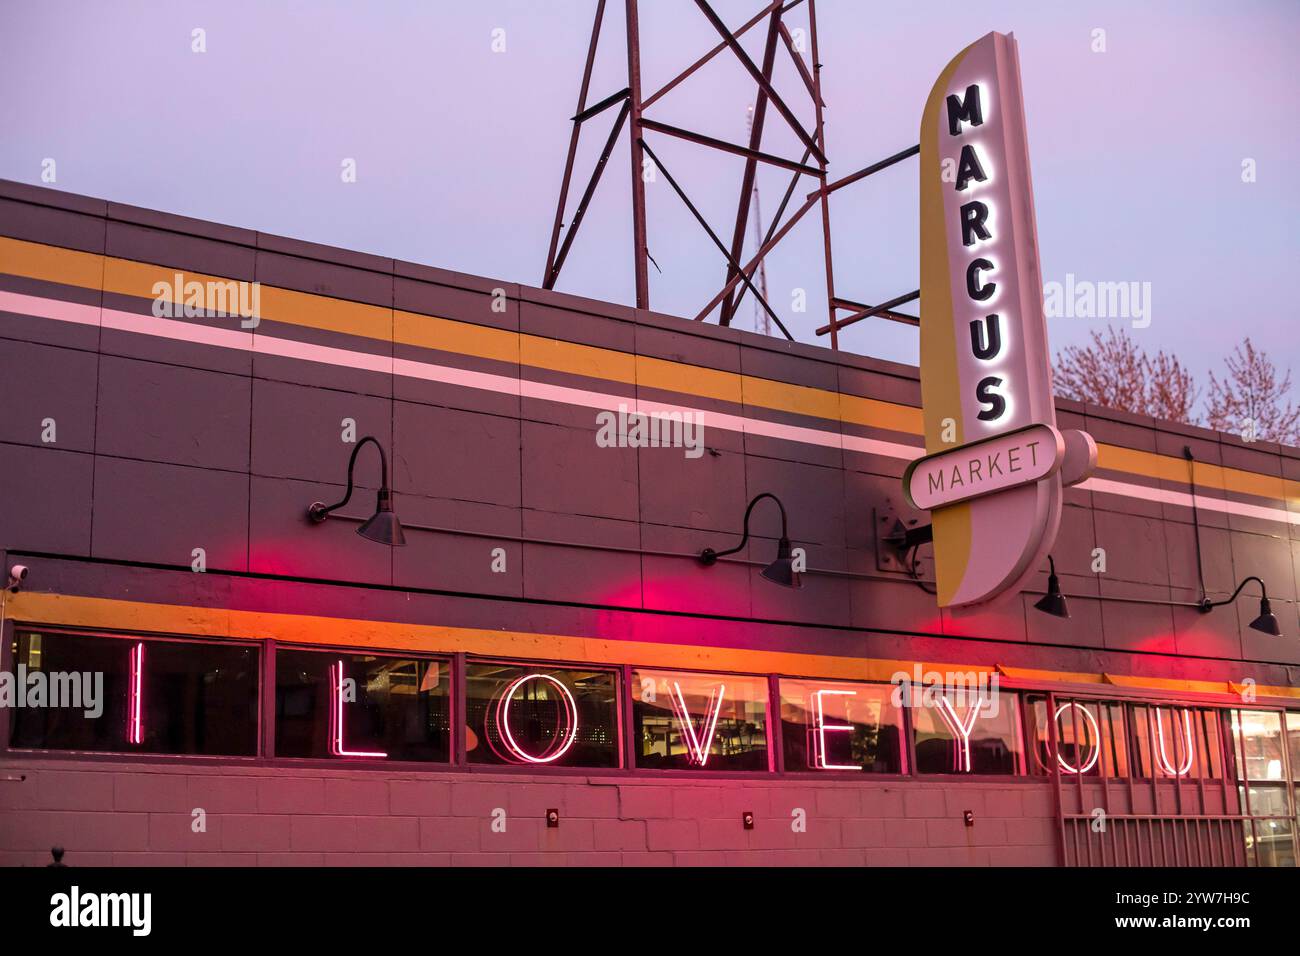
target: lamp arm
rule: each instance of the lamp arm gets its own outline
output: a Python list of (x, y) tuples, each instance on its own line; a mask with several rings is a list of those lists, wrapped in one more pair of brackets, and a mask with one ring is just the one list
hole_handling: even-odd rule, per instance
[(388, 487), (388, 472), (386, 455), (382, 446), (374, 436), (364, 436), (355, 446), (350, 457), (347, 473), (347, 485), (344, 497), (336, 503), (328, 506), (315, 503), (307, 510), (311, 520), (318, 523), (324, 521), (330, 513), (348, 504), (353, 493), (354, 487), (353, 476), (356, 462), (362, 447), (369, 443), (373, 443), (379, 453), (381, 468), (381, 490), (386, 491)]
[(738, 545), (730, 549), (715, 553), (712, 549), (705, 549), (702, 555), (707, 563), (711, 563), (719, 558), (734, 554), (742, 550), (747, 543), (750, 535), (749, 526), (750, 518), (754, 509), (758, 502), (765, 498), (769, 498), (774, 501), (780, 511), (782, 527), (781, 534), (782, 539), (788, 539), (788, 525), (786, 512), (782, 503), (775, 495), (769, 492), (764, 492), (754, 497), (749, 503), (745, 512), (743, 523), (744, 528), (742, 538)]
[(1200, 602), (1199, 606), (1204, 613), (1216, 608), (1233, 603), (1247, 584), (1253, 580), (1261, 586), (1261, 598), (1266, 601), (1268, 597), (1266, 586), (1262, 579), (1253, 575), (1245, 578), (1239, 583), (1231, 596), (1223, 600), (1215, 602), (1205, 599)]

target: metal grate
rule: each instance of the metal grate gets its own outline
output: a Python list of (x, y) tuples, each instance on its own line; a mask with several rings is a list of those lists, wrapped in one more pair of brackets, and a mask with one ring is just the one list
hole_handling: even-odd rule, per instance
[(1251, 812), (1249, 786), (1237, 786), (1237, 762), (1227, 709), (1181, 705), (1168, 701), (1116, 701), (1045, 694), (1049, 755), (1061, 755), (1047, 764), (1055, 789), (1061, 865), (1070, 866), (1266, 866), (1295, 856), (1294, 804), (1289, 802), (1285, 814)]

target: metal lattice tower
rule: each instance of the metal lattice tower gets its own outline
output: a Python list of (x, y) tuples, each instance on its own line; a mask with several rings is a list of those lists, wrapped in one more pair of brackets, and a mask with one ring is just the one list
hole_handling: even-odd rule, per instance
[[(839, 348), (838, 330), (872, 316), (917, 325), (919, 317), (894, 311), (899, 305), (919, 299), (919, 289), (874, 306), (836, 296), (828, 200), (834, 192), (919, 153), (919, 146), (912, 146), (835, 181), (829, 180), (815, 0), (770, 0), (733, 32), (705, 0), (693, 0), (701, 15), (700, 26), (710, 28), (719, 40), (681, 73), (647, 97), (642, 88), (638, 0), (624, 0), (626, 15), (627, 87), (589, 106), (587, 101), (607, 0), (597, 0), (594, 18), (542, 281), (543, 288), (554, 288), (601, 177), (625, 124), (629, 127), (635, 302), (637, 308), (650, 308), (645, 190), (642, 171), (648, 158), (703, 229), (725, 264), (724, 285), (694, 318), (702, 321), (717, 311), (719, 324), (730, 325), (745, 294), (753, 294), (769, 331), (773, 323), (788, 340), (793, 337), (767, 300), (765, 258), (806, 214), (816, 207), (821, 213), (828, 319), (815, 333), (830, 336), (831, 348)], [(756, 89), (747, 145), (739, 145), (661, 122), (648, 115), (659, 100), (724, 51), (730, 51), (754, 81)], [(746, 158), (729, 245), (712, 228), (646, 139), (647, 134), (672, 137)], [(564, 219), (582, 125), (616, 106), (616, 115), (587, 184), (567, 226)], [(804, 127), (771, 82), (779, 48), (784, 47), (800, 79), (793, 95), (808, 98), (815, 118), (811, 130)], [(759, 162), (789, 171), (793, 176), (765, 232), (759, 215), (756, 176)], [(799, 160), (762, 151), (762, 138), (770, 108), (805, 147)], [(767, 28), (761, 61), (757, 64), (742, 47), (738, 39), (764, 21)], [(788, 23), (804, 15), (811, 61), (807, 63)], [(756, 248), (749, 261), (741, 261), (752, 209)], [(794, 209), (791, 202), (802, 177), (813, 180), (815, 186)]]

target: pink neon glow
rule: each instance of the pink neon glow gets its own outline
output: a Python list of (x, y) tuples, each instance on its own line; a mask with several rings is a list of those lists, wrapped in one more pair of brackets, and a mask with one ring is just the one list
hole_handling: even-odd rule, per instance
[(826, 724), (824, 710), (823, 695), (856, 696), (856, 691), (830, 689), (820, 689), (813, 694), (816, 732), (815, 742), (814, 767), (825, 770), (859, 770), (859, 766), (832, 764), (828, 762), (827, 742), (825, 735), (827, 731), (840, 732), (852, 732), (854, 728), (852, 724)]
[(352, 751), (345, 748), (344, 721), (344, 662), (340, 660), (330, 668), (332, 699), (330, 727), (330, 750), (334, 756), (351, 757), (387, 758), (387, 752), (378, 752)]
[(141, 641), (131, 650), (129, 660), (127, 739), (130, 744), (141, 744), (143, 739), (142, 712), (142, 681), (144, 645)]
[(725, 685), (719, 685), (716, 691), (711, 691), (709, 702), (706, 706), (705, 730), (698, 738), (692, 721), (679, 682), (674, 682), (674, 692), (670, 699), (678, 719), (682, 726), (690, 762), (702, 767), (706, 764), (725, 693)]
[(1180, 768), (1175, 769), (1173, 763), (1170, 759), (1165, 745), (1163, 719), (1160, 707), (1155, 707), (1156, 725), (1156, 735), (1158, 743), (1157, 758), (1162, 770), (1166, 775), (1179, 777), (1187, 775), (1190, 771), (1194, 760), (1191, 714), (1187, 708), (1182, 708), (1183, 720), (1184, 763)]
[[(1077, 708), (1085, 717), (1090, 729), (1092, 744), (1092, 751), (1091, 755), (1082, 768), (1078, 769), (1068, 763), (1060, 753), (1057, 754), (1059, 765), (1064, 773), (1086, 773), (1094, 767), (1099, 759), (1101, 734), (1095, 718), (1087, 708), (1076, 702), (1069, 702), (1060, 705), (1056, 711), (1054, 718), (1057, 722), (1059, 731), (1061, 715), (1070, 707)], [(1076, 740), (1076, 751), (1079, 744)]]
[(980, 711), (984, 705), (982, 694), (978, 694), (964, 721), (959, 719), (952, 704), (945, 695), (939, 695), (936, 707), (944, 721), (952, 732), (957, 749), (956, 769), (960, 772), (970, 772), (972, 767), (970, 748), (970, 734)]
[[(533, 673), (521, 676), (511, 683), (498, 699), (496, 720), (502, 734), (504, 744), (511, 753), (522, 761), (538, 764), (550, 763), (562, 757), (571, 747), (577, 738), (578, 724), (578, 713), (575, 701), (567, 687), (555, 677), (545, 674)], [(554, 752), (540, 756), (530, 754), (523, 750), (513, 736), (509, 722), (509, 708), (515, 692), (523, 685), (532, 680), (546, 680), (560, 690), (563, 700), (567, 726), (563, 732), (557, 731), (556, 739), (565, 741)]]

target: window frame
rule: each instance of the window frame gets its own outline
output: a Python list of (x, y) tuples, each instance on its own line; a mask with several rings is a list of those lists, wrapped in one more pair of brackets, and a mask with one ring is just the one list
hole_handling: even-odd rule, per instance
[(574, 765), (492, 763), (471, 761), (468, 757), (467, 744), (468, 721), (464, 709), (455, 711), (456, 719), (452, 732), (458, 740), (457, 750), (463, 761), (460, 766), (470, 772), (541, 774), (553, 773), (559, 775), (599, 773), (620, 773), (628, 769), (628, 745), (631, 736), (625, 724), (629, 717), (625, 716), (625, 698), (628, 693), (626, 667), (622, 665), (544, 660), (536, 660), (463, 653), (460, 668), (457, 673), (458, 684), (453, 685), (453, 695), (468, 705), (468, 668), (473, 664), (481, 663), (526, 669), (551, 670), (584, 670), (612, 673), (615, 681), (615, 724), (617, 736), (615, 751), (618, 762), (617, 767), (586, 767)]
[[(630, 774), (647, 774), (668, 778), (701, 779), (711, 777), (737, 779), (754, 779), (763, 775), (786, 774), (784, 769), (778, 770), (777, 752), (779, 748), (774, 741), (773, 712), (773, 698), (774, 682), (786, 675), (684, 667), (630, 664), (625, 666), (627, 672), (626, 693), (628, 708), (626, 718), (628, 729), (627, 737), (631, 759), (626, 769)], [(647, 768), (637, 766), (635, 759), (637, 752), (635, 745), (635, 699), (632, 695), (633, 675), (637, 670), (676, 674), (742, 678), (764, 682), (766, 691), (763, 703), (767, 770), (736, 770), (669, 768)], [(855, 775), (849, 774), (850, 778), (856, 779)]]
[[(1054, 694), (1049, 691), (1027, 689), (1020, 691), (1024, 718), (1023, 723), (1025, 738), (1026, 775), (1041, 780), (1050, 780), (1059, 773), (1062, 780), (1072, 781), (1081, 777), (1086, 783), (1098, 784), (1103, 781), (1150, 780), (1133, 773), (1134, 760), (1132, 747), (1134, 727), (1130, 716), (1133, 700), (1096, 694)], [(1123, 748), (1123, 763), (1129, 772), (1125, 774), (1078, 774), (1061, 771), (1058, 763), (1054, 763), (1051, 758), (1055, 753), (1057, 727), (1049, 727), (1048, 745), (1049, 755), (1041, 773), (1034, 771), (1033, 767), (1038, 758), (1037, 749), (1039, 742), (1034, 734), (1035, 727), (1030, 718), (1030, 708), (1041, 700), (1046, 715), (1051, 713), (1050, 701), (1056, 700), (1058, 706), (1068, 703), (1093, 704), (1099, 706), (1112, 705), (1121, 709), (1123, 724), (1120, 734), (1112, 735)], [(1099, 764), (1104, 765), (1104, 757), (1099, 757)], [(1118, 763), (1119, 754), (1115, 752), (1114, 757)], [(1156, 778), (1164, 781), (1174, 778)]]
[(815, 769), (807, 767), (790, 768), (785, 766), (785, 744), (780, 709), (781, 701), (780, 686), (782, 682), (834, 685), (856, 685), (883, 689), (889, 697), (897, 685), (891, 682), (837, 678), (812, 678), (773, 674), (771, 678), (771, 697), (768, 710), (776, 715), (772, 719), (774, 736), (776, 740), (775, 751), (780, 761), (782, 774), (798, 778), (840, 780), (873, 780), (888, 781), (916, 778), (912, 739), (910, 707), (899, 707), (899, 760), (901, 767), (899, 771), (873, 772), (863, 770), (827, 769)]
[[(463, 680), (458, 684), (458, 666), (454, 654), (444, 653), (395, 650), (268, 640), (266, 644), (271, 645), (269, 682), (264, 685), (262, 712), (268, 727), (265, 758), (285, 766), (334, 768), (355, 767), (366, 769), (396, 768), (403, 770), (430, 768), (442, 770), (454, 769), (457, 765), (457, 736), (464, 736), (458, 729), (462, 714), (458, 709), (457, 701), (462, 694)], [(275, 718), (278, 666), (278, 654), (280, 650), (316, 652), (354, 656), (363, 655), (411, 660), (439, 661), (447, 665), (449, 685), (448, 690), (448, 758), (444, 761), (427, 761), (377, 758), (299, 757), (275, 754), (276, 722)]]
[[(1225, 781), (1231, 786), (1235, 781), (1235, 751), (1230, 716), (1232, 710), (1243, 709), (1222, 701), (1131, 694), (1107, 693), (1092, 691), (1079, 692), (1056, 685), (1049, 689), (1016, 686), (1022, 697), (1022, 706), (1029, 706), (1029, 698), (1054, 699), (1057, 703), (1074, 702), (1116, 705), (1122, 708), (1124, 716), (1122, 740), (1125, 748), (1125, 763), (1129, 771), (1127, 775), (1083, 775), (1083, 781), (1099, 783), (1105, 780), (1123, 785), (1127, 781), (1148, 784), (1154, 779), (1156, 783), (1174, 784), (1176, 780), (1195, 785), (1198, 781), (1215, 784)], [(1153, 775), (1134, 772), (1142, 758), (1135, 748), (1138, 739), (1134, 709), (1141, 706), (1174, 710), (1210, 711), (1215, 715), (1217, 729), (1220, 776), (1188, 775), (1176, 777), (1162, 774)], [(1024, 724), (1027, 749), (1038, 743), (1030, 736), (1031, 726), (1027, 719)], [(1042, 776), (1030, 773), (1026, 774), (1039, 779), (1051, 779), (1055, 772), (1049, 769)], [(1077, 775), (1061, 773), (1061, 779), (1073, 782)], [(1261, 706), (1248, 709), (1284, 709)], [(1204, 740), (1208, 752), (1209, 741)]]
[[(1296, 778), (1300, 770), (1291, 766), (1292, 757), (1288, 732), (1288, 716), (1294, 714), (1300, 726), (1300, 710), (1292, 711), (1283, 705), (1255, 704), (1225, 708), (1225, 728), (1230, 740), (1230, 750), (1234, 764), (1230, 784), (1236, 790), (1244, 837), (1247, 828), (1253, 843), (1246, 847), (1248, 865), (1259, 867), (1260, 850), (1257, 826), (1259, 821), (1271, 819), (1286, 820), (1289, 824), (1293, 853), (1300, 859), (1300, 779)], [(1250, 779), (1246, 767), (1244, 745), (1239, 747), (1234, 725), (1243, 711), (1252, 712), (1279, 713), (1280, 739), (1282, 759), (1282, 779), (1275, 781)], [(1260, 814), (1252, 807), (1250, 795), (1252, 788), (1263, 791), (1280, 791), (1284, 795), (1287, 812), (1283, 814)]]
[[(1003, 694), (1014, 696), (1022, 750), (1016, 774), (922, 774), (917, 771), (912, 707), (901, 707), (904, 742), (900, 774), (786, 767), (780, 728), (780, 684), (781, 680), (893, 687), (892, 681), (642, 664), (523, 658), (517, 655), (471, 654), (465, 651), (425, 651), (391, 647), (367, 647), (240, 636), (214, 636), (50, 624), (23, 619), (9, 619), (0, 632), (0, 669), (14, 672), (12, 656), (15, 634), (22, 631), (113, 639), (253, 647), (259, 655), (258, 753), (250, 757), (21, 748), (10, 745), (11, 708), (0, 708), (0, 754), (9, 759), (204, 766), (283, 767), (424, 773), (505, 774), (673, 779), (737, 779), (753, 781), (764, 778), (892, 783), (907, 781), (966, 781), (985, 784), (1040, 786), (1054, 778), (1031, 773), (1032, 745), (1025, 709), (1031, 696), (1118, 704), (1130, 715), (1134, 704), (1217, 711), (1223, 779), (1203, 778), (1203, 783), (1237, 786), (1237, 757), (1230, 716), (1232, 710), (1278, 711), (1282, 714), (1284, 760), (1290, 760), (1286, 731), (1288, 714), (1300, 719), (1295, 703), (1253, 703), (1249, 708), (1205, 694), (1178, 694), (1113, 687), (1108, 694), (1053, 682), (1036, 684), (1006, 678), (998, 684)], [(450, 744), (447, 762), (355, 758), (281, 757), (274, 753), (276, 656), (279, 649), (430, 660), (448, 664)], [(595, 670), (613, 672), (618, 687), (616, 713), (620, 743), (620, 767), (589, 767), (469, 763), (465, 749), (466, 668), (469, 660), (528, 668)], [(765, 720), (766, 770), (647, 768), (635, 765), (633, 675), (638, 670), (766, 681)], [(1132, 719), (1126, 715), (1125, 741), (1131, 776), (1104, 778), (1119, 786), (1152, 781), (1132, 774)], [(1300, 779), (1292, 779), (1290, 800), (1300, 841)], [(1197, 786), (1197, 778), (1157, 776), (1156, 784)], [(1238, 796), (1238, 815), (1249, 820), (1247, 808)], [(1074, 785), (1074, 779), (1061, 774), (1062, 785)]]
[(213, 637), (127, 630), (116, 631), (99, 628), (82, 628), (60, 625), (49, 626), (25, 621), (7, 621), (0, 637), (0, 670), (15, 674), (14, 647), (19, 633), (33, 632), (129, 642), (148, 642), (249, 647), (256, 653), (257, 693), (257, 720), (255, 753), (250, 755), (227, 755), (139, 752), (122, 749), (93, 750), (16, 747), (12, 742), (12, 708), (0, 707), (0, 753), (6, 757), (81, 760), (101, 760), (113, 762), (168, 761), (207, 764), (237, 763), (256, 766), (265, 759), (265, 731), (266, 727), (265, 684), (268, 641), (246, 638)]
[(1018, 687), (1003, 687), (999, 683), (999, 695), (1012, 697), (1014, 704), (1014, 723), (1013, 736), (1022, 749), (1015, 754), (1016, 770), (1011, 774), (965, 773), (927, 773), (919, 771), (916, 753), (916, 729), (912, 714), (913, 706), (903, 707), (907, 738), (906, 766), (907, 770), (904, 776), (911, 780), (938, 782), (949, 780), (973, 780), (984, 783), (1015, 781), (1033, 782), (1039, 779), (1028, 771), (1030, 754), (1027, 748), (1027, 725), (1024, 704), (1028, 691)]

